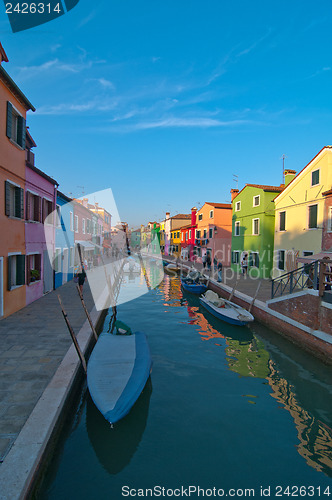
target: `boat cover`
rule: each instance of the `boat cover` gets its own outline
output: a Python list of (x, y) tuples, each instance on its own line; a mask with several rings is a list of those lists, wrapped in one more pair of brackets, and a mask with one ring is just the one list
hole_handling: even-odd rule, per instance
[(141, 393), (149, 376), (152, 364), (150, 352), (146, 337), (143, 333), (137, 332), (132, 335), (114, 335), (107, 333), (101, 333), (90, 357), (87, 374), (87, 382), (92, 399), (99, 410), (110, 423), (115, 423), (127, 414)]

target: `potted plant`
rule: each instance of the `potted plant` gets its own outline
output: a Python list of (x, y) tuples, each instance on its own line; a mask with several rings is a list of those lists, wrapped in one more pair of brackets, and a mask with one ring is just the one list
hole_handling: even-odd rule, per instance
[(30, 272), (31, 280), (30, 280), (31, 282), (38, 281), (40, 278), (40, 271), (36, 269), (31, 269)]

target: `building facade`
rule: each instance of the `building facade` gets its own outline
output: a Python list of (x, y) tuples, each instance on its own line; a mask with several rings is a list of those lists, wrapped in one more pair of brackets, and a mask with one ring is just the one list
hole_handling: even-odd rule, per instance
[(58, 190), (57, 195), (56, 210), (55, 239), (56, 259), (55, 268), (54, 287), (57, 288), (73, 278), (74, 270), (75, 251), (74, 230), (74, 210), (72, 200)]
[(220, 260), (224, 266), (229, 266), (230, 262), (232, 233), (232, 204), (206, 202), (197, 212), (196, 217), (197, 223), (197, 227), (195, 231), (195, 245), (194, 249), (195, 257), (200, 262), (203, 257), (209, 253), (212, 261), (215, 259)]

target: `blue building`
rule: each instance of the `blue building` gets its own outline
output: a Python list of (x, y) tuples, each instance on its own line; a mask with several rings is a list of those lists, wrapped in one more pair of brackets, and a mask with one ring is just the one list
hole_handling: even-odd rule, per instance
[(55, 236), (55, 245), (54, 268), (55, 275), (54, 280), (54, 285), (55, 289), (62, 285), (73, 278), (74, 270), (75, 242), (74, 244), (74, 210), (71, 198), (68, 197), (59, 191), (57, 191), (56, 221)]

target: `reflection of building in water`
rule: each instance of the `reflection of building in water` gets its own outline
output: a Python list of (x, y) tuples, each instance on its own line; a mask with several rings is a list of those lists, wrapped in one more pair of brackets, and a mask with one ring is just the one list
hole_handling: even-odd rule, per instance
[(271, 374), (266, 378), (273, 390), (272, 396), (288, 410), (293, 418), (298, 432), (298, 436), (300, 443), (297, 448), (299, 453), (306, 461), (308, 465), (319, 471), (323, 472), (332, 478), (332, 429), (312, 415), (299, 405), (288, 381), (279, 375), (271, 360), (270, 365)]
[(227, 337), (226, 342), (226, 346), (225, 350), (227, 357), (227, 362), (230, 369), (242, 376), (250, 376), (260, 378), (267, 378), (270, 372), (269, 367), (269, 353), (265, 350), (264, 343), (255, 337), (254, 337), (249, 340), (239, 340)]
[(182, 298), (181, 283), (179, 279), (174, 279), (174, 277), (170, 275), (165, 274), (164, 277), (163, 284), (160, 288), (164, 295), (166, 301), (165, 306), (174, 307), (179, 307), (182, 305), (181, 298)]
[(187, 306), (188, 314), (191, 319), (188, 324), (199, 325), (201, 329), (198, 333), (200, 334), (203, 340), (205, 340), (225, 338), (224, 335), (217, 330), (212, 327), (203, 314), (198, 312), (198, 307)]

